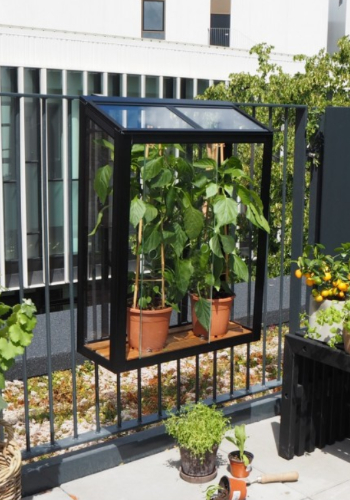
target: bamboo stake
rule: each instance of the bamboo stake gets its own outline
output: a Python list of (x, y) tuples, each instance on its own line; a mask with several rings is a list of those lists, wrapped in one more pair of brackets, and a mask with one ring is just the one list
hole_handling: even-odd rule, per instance
[(165, 264), (164, 245), (165, 244), (161, 243), (161, 269), (162, 277), (161, 275), (162, 287), (161, 293), (162, 299), (162, 308), (166, 307), (165, 306), (165, 280), (164, 278)]
[(136, 308), (139, 288), (140, 265), (140, 259), (139, 248), (142, 241), (142, 225), (143, 221), (141, 218), (139, 225), (138, 236), (136, 250), (136, 265), (135, 282), (134, 289), (133, 304), (133, 308)]

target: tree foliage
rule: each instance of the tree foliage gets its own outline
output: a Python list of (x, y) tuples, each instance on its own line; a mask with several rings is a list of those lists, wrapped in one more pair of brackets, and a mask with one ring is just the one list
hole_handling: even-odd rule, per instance
[[(250, 55), (256, 55), (258, 64), (256, 74), (236, 73), (230, 75), (230, 80), (227, 86), (223, 83), (209, 87), (201, 98), (213, 100), (223, 100), (239, 103), (293, 105), (304, 105), (308, 108), (307, 137), (307, 155), (310, 165), (312, 160), (316, 165), (319, 161), (319, 148), (322, 137), (320, 130), (321, 119), (327, 106), (350, 106), (350, 37), (342, 37), (338, 43), (338, 52), (329, 55), (324, 49), (314, 56), (298, 55), (293, 58), (303, 63), (303, 70), (292, 75), (284, 72), (281, 66), (271, 62), (270, 55), (274, 47), (263, 43), (253, 46)], [(292, 194), (295, 114), (292, 109), (286, 110), (281, 107), (273, 108), (271, 115), (266, 108), (256, 108), (256, 116), (259, 120), (272, 128), (274, 132), (274, 158), (270, 206), (271, 216), (270, 224), (271, 228), (269, 255), (269, 276), (278, 276), (282, 265), (285, 273), (289, 272), (290, 260), (292, 213)], [(248, 167), (253, 162), (250, 148), (245, 151), (245, 162)], [(305, 216), (305, 241), (308, 216), (308, 196), (306, 191)], [(284, 220), (281, 220), (282, 202), (284, 198), (286, 203)], [(281, 255), (281, 233), (285, 230), (283, 250)], [(255, 153), (254, 164), (259, 163), (259, 153)], [(309, 170), (306, 182), (308, 187)], [(244, 107), (245, 111), (249, 112), (249, 108)]]

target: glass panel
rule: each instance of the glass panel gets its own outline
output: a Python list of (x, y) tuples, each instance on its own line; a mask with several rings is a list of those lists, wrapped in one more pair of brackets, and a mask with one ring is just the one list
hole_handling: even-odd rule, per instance
[(107, 114), (121, 126), (125, 128), (137, 129), (152, 128), (175, 129), (192, 129), (192, 127), (176, 115), (170, 110), (164, 107), (148, 106), (150, 107), (134, 106), (125, 106), (107, 105), (102, 104), (98, 107)]
[(176, 78), (172, 77), (164, 77), (163, 82), (163, 92), (164, 98), (176, 98), (176, 90), (177, 82)]
[(119, 74), (109, 74), (108, 77), (108, 95), (113, 96), (120, 96), (122, 95), (121, 88), (121, 75)]
[(40, 92), (39, 81), (39, 71), (40, 70), (36, 69), (25, 68), (24, 71), (24, 92), (27, 93), (38, 93)]
[(94, 73), (90, 72), (89, 74), (88, 72), (88, 95), (96, 93), (97, 94), (101, 94), (102, 92), (102, 86), (101, 81), (102, 77), (101, 73)]
[(2, 67), (1, 70), (1, 91), (4, 92), (17, 92), (17, 70), (16, 68), (12, 68)]
[(74, 71), (68, 71), (67, 74), (67, 89), (68, 95), (82, 95), (83, 93), (83, 74), (82, 72)]
[(64, 243), (63, 226), (64, 222), (63, 215), (64, 211), (63, 196), (63, 181), (50, 181), (48, 189), (49, 201), (49, 256), (58, 254), (63, 255), (64, 251)]
[(144, 0), (143, 5), (143, 31), (164, 31), (164, 1), (152, 1)]
[(193, 99), (193, 79), (189, 79), (183, 78), (181, 80), (181, 98), (186, 99)]
[[(89, 121), (87, 122), (89, 160), (88, 169), (88, 225), (87, 230), (89, 235), (88, 239), (87, 284), (86, 290), (87, 296), (87, 312), (88, 316), (87, 323), (88, 330), (87, 335), (87, 340), (103, 339), (109, 336), (111, 261), (112, 217), (113, 191), (107, 196), (108, 187), (113, 184), (113, 139), (105, 134), (97, 125)], [(104, 187), (95, 191), (96, 184), (95, 180), (102, 177), (107, 183), (100, 183)], [(103, 203), (107, 198), (107, 204)]]
[(127, 78), (127, 96), (130, 97), (140, 97), (141, 95), (141, 77), (138, 75), (128, 75)]
[(62, 72), (58, 70), (47, 70), (47, 90), (48, 94), (62, 94)]
[(178, 110), (200, 126), (205, 129), (240, 130), (262, 130), (264, 129), (248, 118), (233, 109), (225, 108), (201, 108), (177, 107)]
[(146, 97), (153, 98), (158, 98), (159, 96), (159, 77), (153, 76), (146, 76)]
[(4, 233), (5, 239), (5, 261), (18, 260), (18, 250), (17, 217), (17, 183), (4, 183), (3, 190), (4, 188), (4, 207), (11, 207), (11, 210), (4, 210), (5, 224), (5, 229)]
[(199, 95), (203, 94), (205, 90), (209, 87), (209, 80), (205, 80), (199, 79), (197, 82), (197, 91), (198, 95)]
[(58, 100), (56, 101), (51, 99), (47, 101), (47, 142), (48, 164), (48, 173), (49, 179), (61, 179), (63, 175), (62, 174), (62, 101)]

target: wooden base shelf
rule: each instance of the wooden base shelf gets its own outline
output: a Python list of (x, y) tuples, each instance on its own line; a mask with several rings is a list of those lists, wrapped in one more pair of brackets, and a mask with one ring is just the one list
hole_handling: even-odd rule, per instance
[[(251, 334), (251, 330), (235, 322), (230, 322), (228, 332), (222, 337), (208, 340), (194, 335), (191, 324), (172, 328), (170, 329), (167, 341), (165, 347), (161, 351), (153, 352), (140, 352), (136, 349), (130, 349), (127, 343), (126, 352), (126, 359), (129, 361), (140, 357), (144, 358), (155, 355), (201, 345), (206, 344), (211, 344), (219, 342), (224, 338), (225, 339), (237, 337)], [(110, 340), (103, 340), (90, 343), (85, 345), (86, 348), (108, 359), (109, 359), (110, 345)]]

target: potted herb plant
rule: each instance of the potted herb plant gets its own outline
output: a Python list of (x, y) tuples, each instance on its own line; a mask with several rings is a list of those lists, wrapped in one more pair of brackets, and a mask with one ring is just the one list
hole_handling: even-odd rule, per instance
[(223, 413), (214, 406), (210, 407), (201, 402), (180, 408), (182, 409), (176, 414), (172, 414), (165, 422), (165, 427), (168, 434), (174, 438), (180, 449), (181, 463), (180, 475), (184, 480), (195, 483), (203, 483), (212, 480), (217, 475), (216, 460), (218, 447), (229, 427), (230, 421), (225, 417)]
[[(244, 172), (242, 163), (237, 157), (233, 156), (221, 162), (211, 158), (204, 158), (193, 162), (194, 173), (193, 182), (193, 189), (188, 195), (187, 203), (196, 218), (196, 230), (190, 239), (188, 254), (194, 271), (190, 282), (192, 309), (192, 316), (194, 333), (199, 336), (207, 337), (210, 331), (212, 336), (217, 337), (223, 336), (227, 331), (231, 308), (233, 300), (232, 285), (236, 280), (247, 281), (249, 277), (247, 265), (239, 254), (237, 246), (237, 239), (234, 232), (241, 212), (248, 221), (258, 228), (268, 232), (270, 227), (264, 216), (264, 210), (261, 200), (254, 187), (254, 183), (250, 176)], [(224, 316), (222, 326), (218, 326), (218, 319), (222, 311)]]
[(232, 476), (240, 478), (248, 477), (250, 473), (251, 469), (251, 463), (254, 457), (253, 454), (245, 450), (245, 445), (247, 437), (246, 433), (245, 424), (243, 424), (234, 426), (234, 436), (226, 436), (226, 439), (235, 445), (239, 449), (229, 453), (230, 468)]
[(228, 491), (223, 487), (218, 484), (209, 485), (205, 492), (206, 494), (206, 500), (230, 500)]
[[(36, 325), (36, 308), (30, 299), (24, 299), (22, 303), (11, 306), (0, 301), (0, 390), (5, 389), (5, 375), (8, 369), (14, 364), (16, 356), (23, 354), (26, 347), (30, 345), (33, 335), (33, 331)], [(1, 419), (0, 424), (1, 429), (7, 437), (0, 444), (0, 498), (21, 499), (21, 463), (22, 461), (20, 449), (13, 438), (13, 431), (12, 426), (5, 421)], [(0, 410), (6, 409), (7, 404), (0, 393)]]
[(335, 340), (335, 336), (342, 328), (342, 317), (341, 310), (343, 309), (345, 301), (349, 298), (350, 276), (350, 243), (343, 243), (339, 248), (335, 249), (335, 255), (324, 254), (324, 246), (320, 244), (310, 245), (306, 246), (302, 256), (298, 257), (297, 263), (298, 267), (295, 272), (296, 277), (300, 278), (304, 277), (307, 285), (312, 288), (311, 294), (309, 314), (303, 317), (304, 326), (307, 326), (308, 334), (310, 338), (328, 343), (333, 344)]

